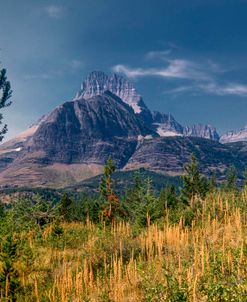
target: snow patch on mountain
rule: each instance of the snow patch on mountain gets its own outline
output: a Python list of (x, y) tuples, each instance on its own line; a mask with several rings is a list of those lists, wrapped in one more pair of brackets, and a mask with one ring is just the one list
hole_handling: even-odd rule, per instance
[(230, 131), (220, 137), (220, 142), (224, 144), (227, 143), (238, 142), (243, 141), (247, 141), (247, 125), (245, 125), (244, 128), (243, 128), (238, 131)]

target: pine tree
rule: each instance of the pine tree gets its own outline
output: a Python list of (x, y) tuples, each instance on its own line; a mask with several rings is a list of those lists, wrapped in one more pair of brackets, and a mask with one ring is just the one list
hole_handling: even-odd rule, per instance
[(216, 175), (217, 174), (213, 173), (209, 181), (209, 190), (210, 192), (214, 192), (217, 188), (217, 180)]
[(16, 301), (16, 295), (20, 288), (20, 282), (17, 270), (15, 265), (18, 259), (18, 247), (17, 242), (13, 238), (13, 234), (8, 234), (5, 238), (1, 238), (0, 249), (0, 259), (2, 268), (0, 274), (0, 289), (6, 301)]
[(58, 207), (59, 211), (59, 215), (63, 217), (63, 219), (68, 220), (69, 220), (70, 209), (73, 202), (72, 201), (69, 197), (68, 193), (64, 193), (59, 203)]
[(245, 170), (243, 174), (244, 178), (243, 183), (243, 187), (246, 188), (247, 188), (247, 168), (245, 168)]
[(169, 185), (169, 186), (165, 188), (160, 192), (160, 196), (159, 197), (160, 201), (166, 209), (167, 208), (175, 208), (177, 206), (178, 202), (177, 193), (176, 194), (176, 189), (175, 185)]
[(208, 182), (206, 178), (200, 174), (199, 169), (199, 167), (198, 163), (194, 154), (192, 154), (191, 159), (191, 163), (188, 164), (184, 166), (185, 175), (182, 176), (183, 184), (182, 190), (181, 192), (182, 198), (185, 202), (190, 203), (193, 207), (196, 197), (198, 197), (200, 201), (204, 198), (208, 190)]
[(3, 219), (5, 216), (5, 210), (4, 206), (2, 202), (0, 202), (0, 222), (2, 218)]
[(107, 160), (105, 167), (104, 168), (104, 173), (101, 179), (99, 189), (101, 199), (103, 202), (103, 208), (102, 215), (103, 213), (103, 218), (109, 222), (114, 223), (116, 217), (119, 213), (121, 216), (121, 209), (118, 197), (117, 196), (113, 190), (112, 185), (112, 179), (111, 177), (113, 172), (115, 171), (116, 167), (111, 157)]
[[(1, 69), (0, 72), (0, 109), (4, 108), (10, 105), (11, 103), (9, 100), (12, 95), (12, 92), (10, 83), (7, 79), (6, 73), (6, 69)], [(2, 129), (0, 129), (0, 140), (1, 142), (3, 138), (7, 131), (7, 126), (6, 124), (2, 126)], [(2, 122), (3, 116), (0, 112), (0, 125), (2, 125)]]
[(153, 184), (151, 178), (147, 177), (149, 178), (146, 178), (144, 184), (142, 188), (141, 202), (136, 206), (138, 206), (136, 212), (136, 221), (138, 225), (142, 226), (146, 226), (158, 219), (162, 216), (162, 208), (158, 198), (155, 197), (153, 189)]
[(237, 189), (237, 172), (235, 167), (233, 166), (232, 166), (228, 169), (227, 173), (226, 190), (229, 191), (236, 191)]

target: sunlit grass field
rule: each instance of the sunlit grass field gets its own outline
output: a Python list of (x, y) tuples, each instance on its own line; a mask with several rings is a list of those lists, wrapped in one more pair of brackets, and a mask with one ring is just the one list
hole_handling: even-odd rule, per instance
[[(247, 301), (247, 190), (237, 194), (218, 192), (207, 195), (205, 199), (195, 210), (194, 216), (190, 218), (182, 216), (174, 222), (174, 213), (170, 210), (165, 210), (163, 217), (151, 225), (147, 212), (147, 227), (142, 228), (126, 222), (118, 222), (108, 225), (103, 222), (98, 224), (91, 223), (89, 219), (84, 223), (63, 223), (58, 226), (53, 223), (46, 225), (44, 229), (36, 229), (23, 232), (22, 236), (28, 239), (31, 258), (25, 257), (15, 263), (20, 277), (21, 285), (24, 290), (18, 297), (16, 301), (50, 301), (54, 302), (81, 301), (184, 301)], [(8, 301), (8, 287), (7, 283), (5, 288), (1, 293), (1, 301)]]

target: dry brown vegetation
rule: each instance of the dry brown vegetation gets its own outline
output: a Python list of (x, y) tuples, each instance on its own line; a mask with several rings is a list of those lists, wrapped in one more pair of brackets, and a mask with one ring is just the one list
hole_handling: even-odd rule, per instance
[(186, 225), (185, 218), (181, 216), (179, 223), (172, 223), (170, 218), (172, 214), (170, 210), (165, 211), (162, 219), (141, 229), (126, 222), (119, 222), (107, 227), (103, 224), (93, 224), (89, 220), (85, 223), (64, 223), (60, 225), (61, 234), (54, 235), (54, 224), (47, 225), (38, 237), (36, 230), (22, 236), (28, 236), (29, 244), (35, 256), (34, 261), (30, 270), (19, 265), (18, 269), (22, 285), (27, 290), (18, 301), (49, 301), (53, 302), (82, 301), (158, 301), (247, 301), (247, 213), (243, 210), (242, 205), (247, 202), (247, 191), (244, 190), (238, 197), (233, 193), (217, 193), (209, 194), (204, 201), (201, 208), (197, 209), (191, 224)]

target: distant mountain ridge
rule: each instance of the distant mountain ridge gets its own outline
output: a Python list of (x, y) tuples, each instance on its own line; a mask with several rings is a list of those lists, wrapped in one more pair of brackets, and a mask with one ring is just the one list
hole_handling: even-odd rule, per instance
[(108, 75), (98, 71), (89, 74), (83, 82), (81, 88), (72, 101), (65, 102), (43, 117), (35, 124), (15, 138), (5, 143), (0, 146), (0, 186), (61, 187), (73, 185), (83, 180), (100, 174), (108, 157), (111, 156), (116, 163), (118, 169), (125, 170), (144, 168), (171, 176), (183, 174), (183, 165), (189, 161), (191, 152), (197, 153), (199, 161), (202, 165), (202, 173), (209, 174), (214, 171), (221, 178), (232, 161), (241, 170), (247, 162), (247, 157), (245, 157), (245, 144), (232, 145), (218, 143), (219, 137), (214, 127), (207, 125), (195, 125), (191, 127), (185, 127), (178, 123), (171, 114), (150, 111), (131, 82), (119, 75)]
[(229, 143), (236, 142), (247, 141), (247, 125), (245, 125), (244, 128), (243, 128), (238, 131), (230, 131), (220, 137), (220, 142), (223, 143)]
[(185, 136), (194, 137), (199, 137), (209, 139), (216, 141), (219, 141), (220, 137), (217, 132), (215, 127), (210, 126), (212, 125), (207, 125), (197, 124), (190, 127), (184, 127), (183, 133)]

